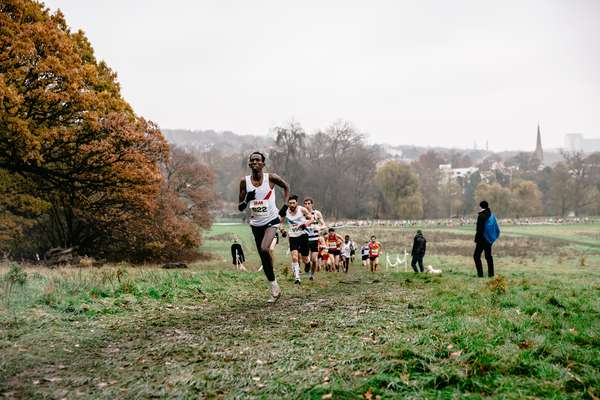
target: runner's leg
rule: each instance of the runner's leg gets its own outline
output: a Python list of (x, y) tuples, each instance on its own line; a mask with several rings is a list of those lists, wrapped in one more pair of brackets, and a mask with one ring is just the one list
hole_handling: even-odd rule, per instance
[(295, 283), (299, 284), (300, 282), (300, 273), (299, 258), (299, 254), (298, 250), (295, 249), (291, 251), (292, 264), (291, 262), (291, 266), (292, 270), (295, 280)]
[(314, 251), (314, 249), (311, 249), (310, 255), (311, 261), (311, 277), (314, 276), (315, 272), (317, 271), (318, 265), (318, 248), (317, 251)]
[[(257, 246), (259, 250), (259, 254), (262, 262), (264, 272), (269, 282), (275, 282), (275, 276), (273, 268), (273, 256), (271, 248), (272, 243), (275, 238), (276, 231), (277, 227), (273, 226), (272, 227), (262, 228), (263, 232), (264, 232), (261, 238), (254, 237), (257, 241)], [(259, 245), (258, 240), (261, 240)]]

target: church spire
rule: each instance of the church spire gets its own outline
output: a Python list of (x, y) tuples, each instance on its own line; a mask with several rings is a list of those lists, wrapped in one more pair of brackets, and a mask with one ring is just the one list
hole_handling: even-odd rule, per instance
[(537, 137), (536, 148), (534, 153), (532, 157), (536, 159), (541, 163), (539, 164), (543, 164), (543, 152), (541, 140), (541, 136), (540, 125), (538, 121), (537, 130)]

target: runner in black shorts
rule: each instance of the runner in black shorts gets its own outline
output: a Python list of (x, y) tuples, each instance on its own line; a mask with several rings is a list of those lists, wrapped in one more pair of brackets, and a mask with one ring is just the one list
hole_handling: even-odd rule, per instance
[(366, 241), (365, 242), (361, 248), (361, 253), (362, 265), (367, 268), (369, 265), (369, 243), (370, 242)]
[(306, 209), (312, 214), (312, 223), (309, 228), (308, 233), (310, 256), (311, 259), (309, 265), (310, 269), (304, 272), (309, 272), (309, 279), (313, 280), (314, 275), (319, 267), (319, 235), (321, 230), (325, 228), (325, 223), (321, 212), (314, 209), (314, 203), (313, 199), (309, 197), (305, 197), (303, 204)]
[(370, 268), (371, 272), (376, 272), (379, 264), (379, 257), (382, 252), (383, 254), (383, 249), (380, 242), (377, 241), (375, 236), (371, 236), (371, 240), (369, 243), (369, 252)]
[(328, 252), (333, 258), (333, 264), (335, 269), (339, 272), (340, 252), (341, 245), (343, 241), (342, 237), (336, 233), (334, 228), (329, 228), (327, 236), (325, 238), (327, 244)]
[(259, 152), (253, 152), (249, 157), (249, 166), (252, 171), (251, 175), (246, 176), (241, 179), (239, 191), (239, 202), (238, 209), (242, 211), (249, 207), (250, 215), (249, 221), (262, 264), (263, 270), (271, 287), (271, 297), (269, 302), (275, 302), (281, 296), (281, 290), (276, 280), (273, 268), (273, 256), (271, 246), (276, 234), (280, 215), (286, 213), (287, 203), (278, 211), (275, 200), (275, 185), (283, 188), (283, 197), (286, 202), (289, 195), (289, 186), (281, 177), (272, 173), (263, 173), (265, 162), (265, 156)]
[[(289, 243), (292, 262), (291, 266), (295, 279), (295, 284), (300, 284), (300, 278), (299, 255), (302, 255), (302, 260), (306, 267), (310, 262), (309, 257), (308, 235), (307, 230), (312, 221), (312, 217), (309, 211), (305, 208), (297, 205), (298, 196), (292, 194), (288, 201), (288, 208), (285, 214), (285, 217), (281, 217), (282, 226), (280, 228), (283, 234), (289, 235)], [(286, 233), (283, 223), (287, 224), (288, 230)]]

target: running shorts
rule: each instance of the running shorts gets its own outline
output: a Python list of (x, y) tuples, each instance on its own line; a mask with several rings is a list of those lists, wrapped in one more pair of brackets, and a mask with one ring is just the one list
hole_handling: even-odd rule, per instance
[(296, 250), (303, 256), (308, 256), (309, 252), (308, 235), (304, 234), (298, 237), (289, 237), (289, 245), (290, 251)]
[(309, 239), (309, 248), (310, 252), (318, 252), (319, 250), (319, 248), (318, 241), (314, 240), (315, 241), (310, 241)]
[(338, 249), (329, 249), (328, 253), (333, 256), (339, 256), (341, 253), (342, 252)]
[[(252, 232), (255, 239), (256, 246), (259, 251), (260, 251), (262, 241), (265, 233), (268, 228), (278, 226), (280, 222), (279, 216), (268, 223), (262, 226), (253, 226), (251, 225)], [(277, 232), (276, 233), (276, 237), (278, 237)]]

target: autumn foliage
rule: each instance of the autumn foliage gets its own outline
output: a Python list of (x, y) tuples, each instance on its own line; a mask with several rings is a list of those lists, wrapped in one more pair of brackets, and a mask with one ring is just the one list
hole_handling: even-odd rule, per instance
[[(9, 251), (15, 256), (30, 257), (51, 247), (76, 247), (79, 253), (115, 259), (150, 260), (193, 254), (201, 241), (197, 225), (206, 228), (210, 223), (209, 209), (214, 199), (212, 192), (212, 173), (205, 167), (192, 163), (184, 167), (171, 165), (182, 156), (170, 157), (168, 145), (157, 126), (138, 116), (121, 96), (115, 73), (104, 63), (95, 59), (93, 49), (82, 31), (71, 33), (60, 11), (52, 15), (39, 3), (28, 0), (8, 0), (0, 3), (0, 250)], [(177, 174), (188, 176), (190, 167), (198, 175), (185, 188), (178, 187)]]

